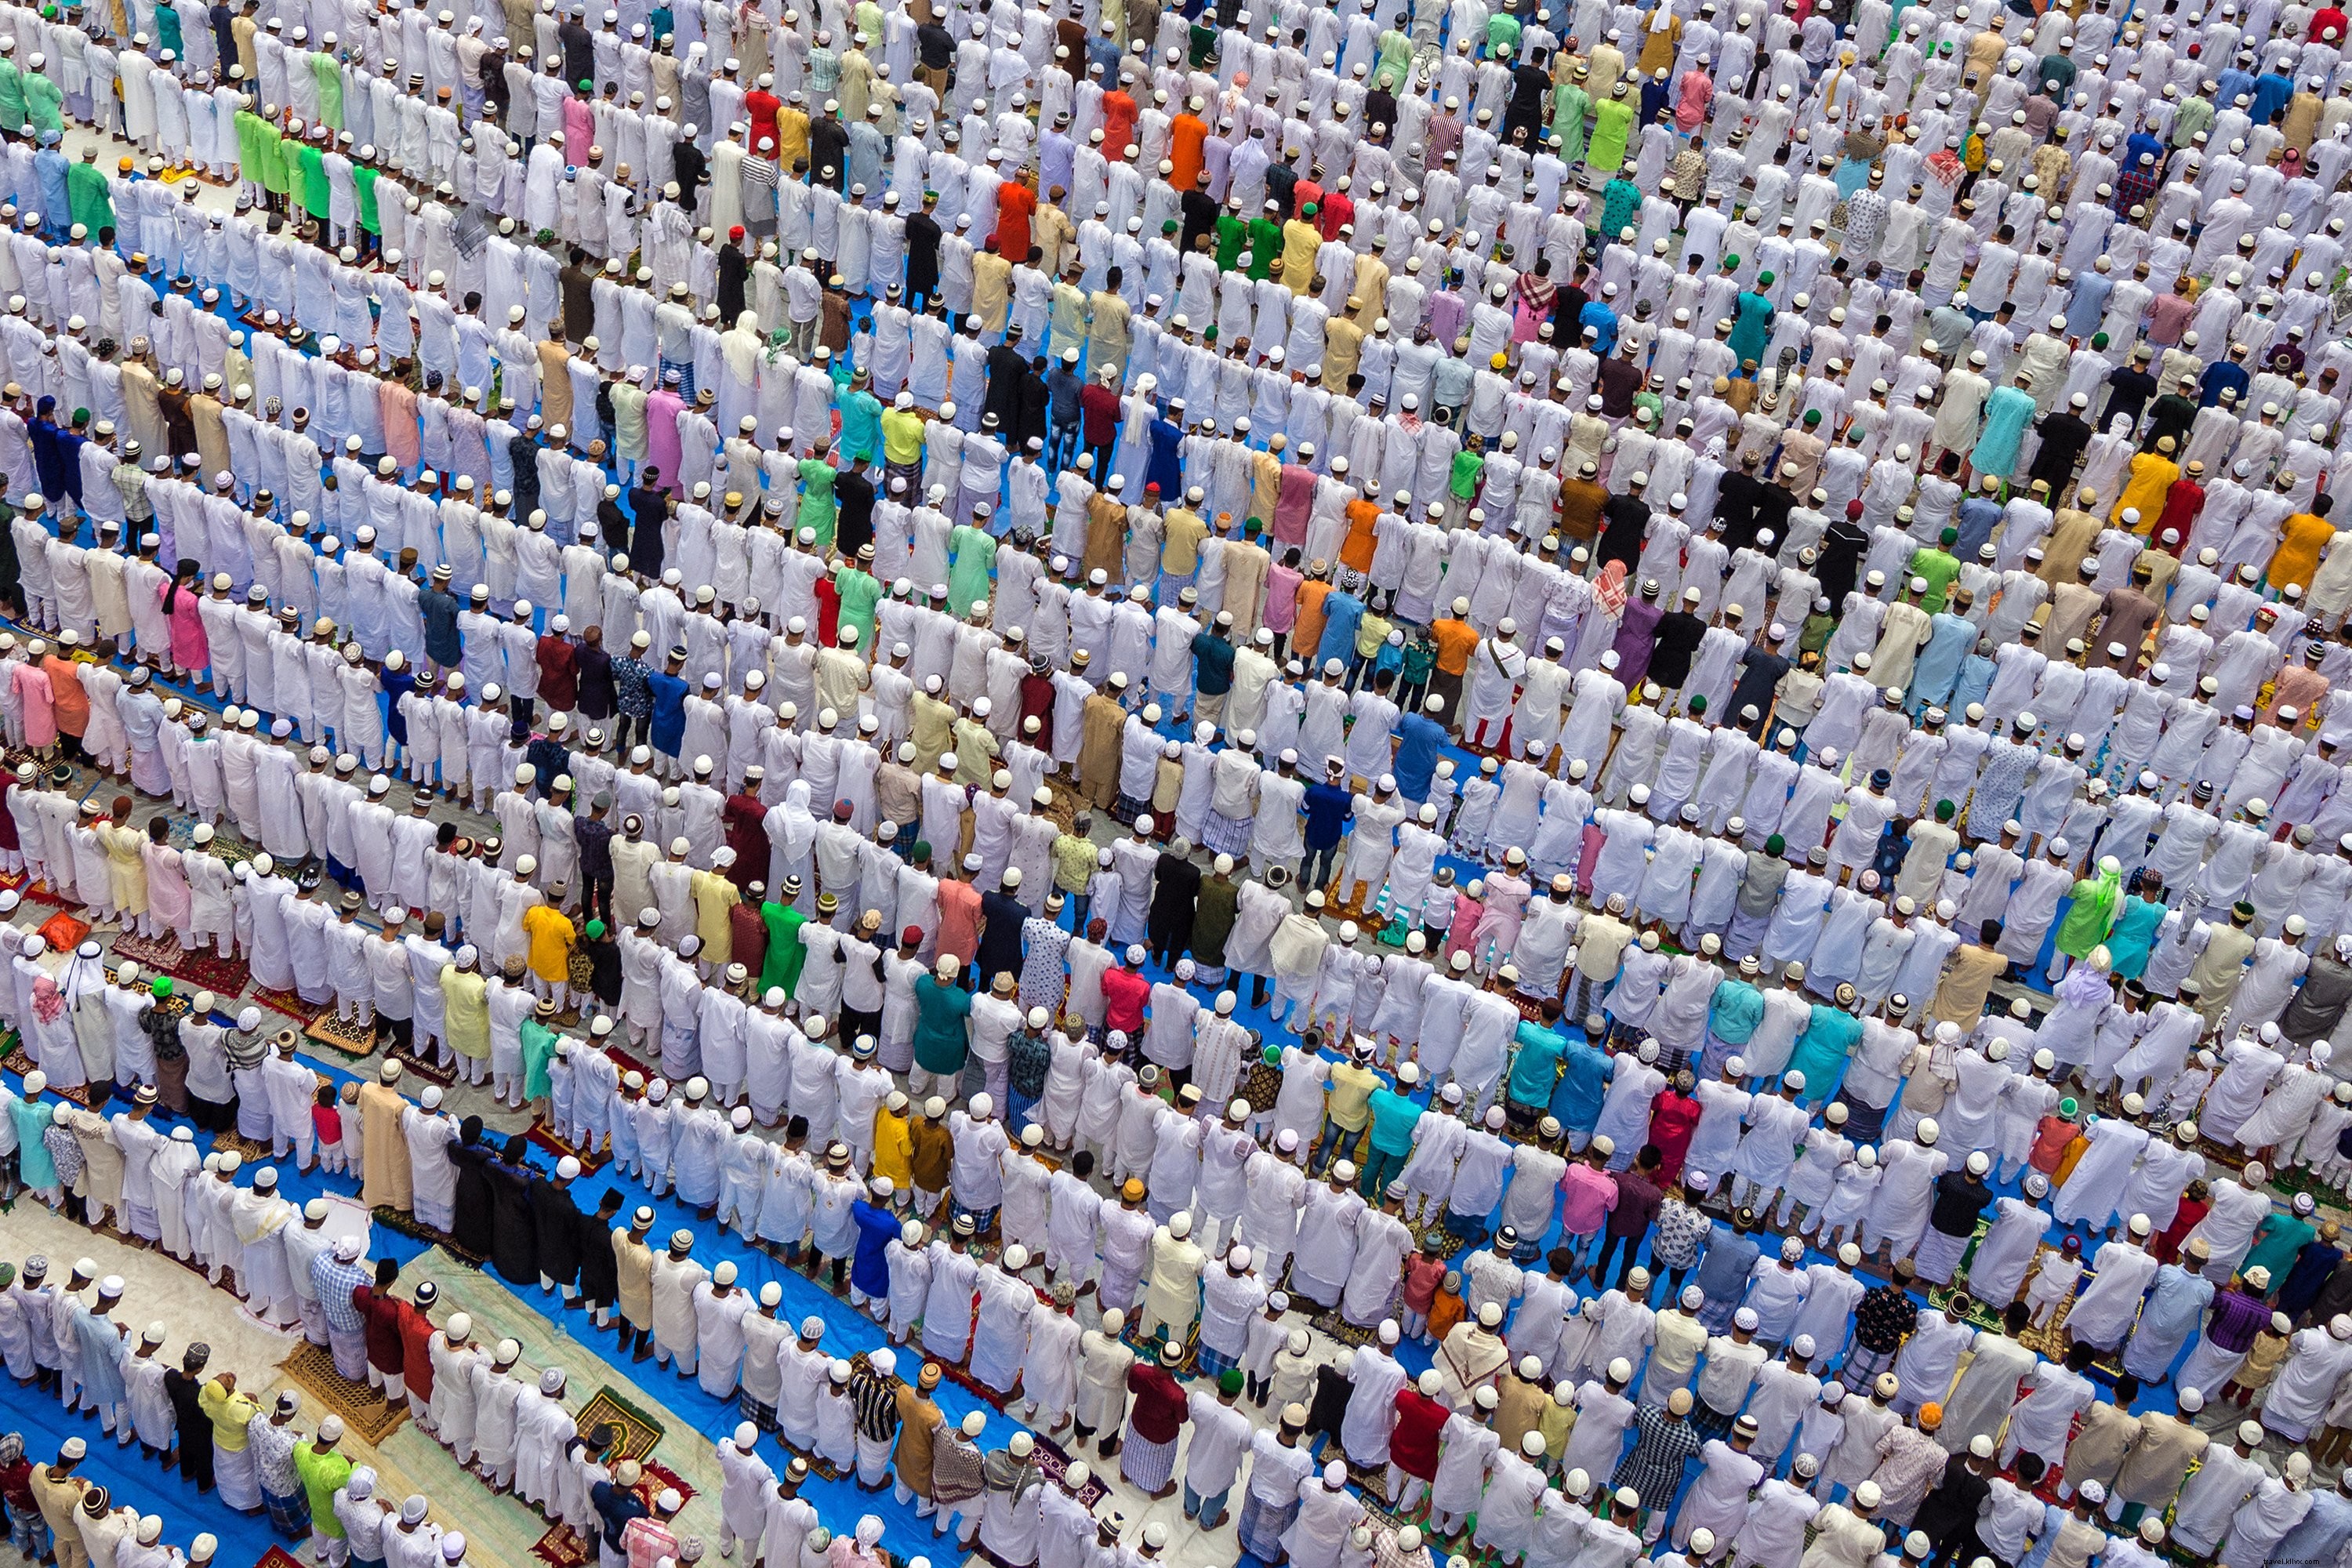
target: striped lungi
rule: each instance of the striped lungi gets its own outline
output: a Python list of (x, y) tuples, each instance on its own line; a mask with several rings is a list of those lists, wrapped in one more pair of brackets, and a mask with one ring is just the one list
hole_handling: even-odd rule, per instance
[(1264, 1562), (1275, 1561), (1285, 1550), (1279, 1538), (1297, 1515), (1300, 1505), (1296, 1497), (1278, 1506), (1263, 1502), (1253, 1489), (1246, 1491), (1237, 1524), (1238, 1542), (1244, 1551)]
[(347, 1331), (334, 1328), (331, 1323), (327, 1331), (336, 1373), (345, 1380), (357, 1384), (365, 1384), (370, 1380), (364, 1332), (357, 1329)]
[(1135, 1433), (1130, 1423), (1121, 1451), (1121, 1476), (1143, 1492), (1156, 1494), (1168, 1487), (1172, 1478), (1178, 1445), (1174, 1440), (1157, 1443), (1144, 1439)]
[(1931, 1227), (1924, 1233), (1914, 1253), (1913, 1260), (1918, 1279), (1940, 1285), (1949, 1283), (1964, 1253), (1974, 1237), (1973, 1232), (1959, 1236), (1950, 1236)]

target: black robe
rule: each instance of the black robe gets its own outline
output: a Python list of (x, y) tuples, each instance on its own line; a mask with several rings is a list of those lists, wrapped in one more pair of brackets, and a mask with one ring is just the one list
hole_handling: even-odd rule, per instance
[(1155, 863), (1152, 890), (1147, 918), (1147, 931), (1155, 952), (1163, 952), (1170, 963), (1191, 949), (1202, 876), (1200, 869), (1183, 858), (1163, 851)]
[(488, 1256), (498, 1273), (509, 1282), (520, 1286), (535, 1286), (539, 1278), (534, 1239), (536, 1227), (530, 1199), (530, 1173), (501, 1161), (490, 1161), (486, 1168), (492, 1189), (492, 1238)]
[(173, 1406), (178, 1441), (178, 1468), (182, 1479), (194, 1481), (201, 1491), (209, 1491), (214, 1487), (214, 1426), (200, 1408), (198, 1397), (205, 1379), (201, 1376), (190, 1376), (176, 1369), (166, 1369), (165, 1391)]
[(579, 1212), (568, 1190), (543, 1174), (535, 1174), (530, 1179), (529, 1198), (534, 1222), (535, 1259), (539, 1275), (553, 1279), (559, 1288), (575, 1283), (580, 1269)]
[(575, 1210), (575, 1247), (578, 1258), (578, 1286), (583, 1300), (590, 1306), (612, 1306), (617, 1303), (617, 1263), (611, 1235), (612, 1221)]
[(451, 1235), (459, 1250), (474, 1258), (488, 1258), (494, 1244), (494, 1194), (488, 1169), (494, 1158), (488, 1150), (478, 1145), (459, 1145), (450, 1152), (457, 1173)]

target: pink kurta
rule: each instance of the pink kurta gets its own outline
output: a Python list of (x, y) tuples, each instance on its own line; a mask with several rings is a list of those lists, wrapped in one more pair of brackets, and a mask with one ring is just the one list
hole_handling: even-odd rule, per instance
[(21, 663), (14, 672), (15, 689), (20, 700), (26, 744), (37, 750), (56, 744), (58, 733), (55, 718), (53, 693), (48, 674), (39, 667)]
[(664, 389), (647, 397), (646, 408), (647, 429), (647, 463), (658, 468), (662, 486), (673, 493), (681, 493), (680, 472), (681, 440), (677, 418), (686, 405), (675, 391)]
[(142, 848), (150, 910), (159, 922), (176, 931), (188, 929), (192, 922), (192, 894), (184, 872), (182, 852), (165, 844), (160, 845), (151, 841)]
[(1715, 90), (1714, 79), (1703, 69), (1695, 68), (1685, 73), (1677, 84), (1679, 89), (1675, 115), (1676, 128), (1686, 136), (1696, 131), (1706, 120)]
[[(208, 640), (198, 612), (199, 593), (194, 586), (183, 584), (167, 613), (170, 619), (173, 663), (182, 670), (195, 672), (208, 668), (210, 661)], [(159, 608), (171, 600), (173, 584), (168, 581), (156, 590)]]
[(421, 458), (421, 437), (417, 417), (417, 395), (412, 389), (391, 381), (382, 381), (380, 403), (387, 453), (397, 461), (403, 473), (415, 474)]

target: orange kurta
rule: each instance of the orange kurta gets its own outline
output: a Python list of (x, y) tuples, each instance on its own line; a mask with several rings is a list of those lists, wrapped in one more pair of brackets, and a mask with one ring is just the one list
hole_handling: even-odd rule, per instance
[(79, 739), (86, 734), (89, 717), (89, 701), (79, 679), (76, 663), (51, 653), (44, 658), (41, 668), (50, 676), (55, 722), (59, 732)]
[(1032, 246), (1032, 221), (1037, 204), (1036, 194), (1014, 181), (1001, 184), (997, 200), (997, 223), (993, 237), (996, 254), (1017, 266), (1026, 261)]
[(1203, 167), (1203, 148), (1208, 128), (1200, 118), (1188, 112), (1175, 116), (1171, 124), (1171, 143), (1170, 156), (1172, 165), (1168, 180), (1171, 186), (1179, 193), (1193, 190)]
[(1319, 645), (1326, 620), (1324, 603), (1334, 588), (1328, 581), (1311, 580), (1302, 584), (1298, 592), (1297, 611), (1289, 639), (1289, 647), (1295, 650), (1306, 650), (1308, 657)]
[(1349, 500), (1346, 509), (1348, 531), (1339, 549), (1339, 559), (1346, 567), (1360, 573), (1368, 573), (1376, 550), (1375, 527), (1381, 510), (1375, 502), (1362, 496)]
[(2297, 512), (2282, 523), (2282, 539), (2267, 567), (2267, 584), (2273, 590), (2281, 590), (2290, 584), (2307, 590), (2323, 550), (2336, 534), (2326, 520), (2309, 512)]

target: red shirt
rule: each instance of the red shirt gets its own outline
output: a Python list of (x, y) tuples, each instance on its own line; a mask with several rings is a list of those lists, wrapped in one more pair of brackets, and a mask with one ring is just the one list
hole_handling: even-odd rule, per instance
[(1088, 446), (1104, 446), (1115, 439), (1119, 429), (1124, 411), (1119, 394), (1112, 387), (1095, 383), (1082, 387), (1080, 398), (1084, 439)]
[(1390, 1441), (1391, 1461), (1408, 1475), (1425, 1481), (1433, 1480), (1438, 1462), (1439, 1433), (1452, 1412), (1450, 1407), (1408, 1385), (1394, 1397), (1396, 1417)]
[(837, 646), (840, 598), (837, 588), (830, 575), (818, 578), (814, 589), (818, 609), (816, 630), (819, 645), (827, 647)]
[(997, 221), (992, 245), (997, 254), (1016, 266), (1027, 261), (1032, 244), (1032, 220), (1037, 203), (1036, 195), (1017, 182), (1008, 181), (1000, 184), (997, 200)]
[(1133, 1396), (1130, 1417), (1133, 1436), (1155, 1444), (1174, 1442), (1187, 1418), (1187, 1396), (1182, 1387), (1166, 1369), (1155, 1364), (1138, 1363), (1129, 1373), (1128, 1386)]
[(1659, 1179), (1671, 1183), (1678, 1178), (1700, 1115), (1700, 1108), (1696, 1100), (1669, 1089), (1662, 1092), (1654, 1102), (1648, 1140), (1665, 1156)]
[(771, 152), (781, 152), (781, 144), (777, 121), (782, 100), (768, 89), (755, 89), (744, 96), (743, 106), (751, 132), (751, 147), (756, 151), (761, 139), (767, 139), (772, 144)]
[(406, 1390), (429, 1402), (432, 1393), (433, 1365), (429, 1348), (437, 1331), (425, 1315), (406, 1303), (402, 1303), (402, 1321), (399, 1330), (404, 1352)]
[(551, 633), (541, 637), (536, 646), (536, 661), (540, 673), (538, 695), (551, 711), (568, 711), (575, 706), (577, 692), (576, 648), (567, 638)]
[(352, 1305), (363, 1317), (363, 1332), (369, 1362), (378, 1371), (387, 1374), (400, 1374), (404, 1368), (405, 1342), (402, 1331), (402, 1317), (404, 1304), (393, 1298), (378, 1294), (373, 1287), (360, 1285), (352, 1291)]
[(1139, 1038), (1145, 1021), (1146, 1008), (1151, 983), (1139, 972), (1121, 967), (1106, 971), (1100, 984), (1106, 1000), (1106, 1027), (1123, 1031), (1132, 1039)]
[(1106, 92), (1101, 98), (1100, 104), (1104, 132), (1104, 150), (1107, 155), (1115, 160), (1122, 155), (1125, 148), (1135, 142), (1134, 133), (1139, 108), (1134, 97), (1123, 89)]

